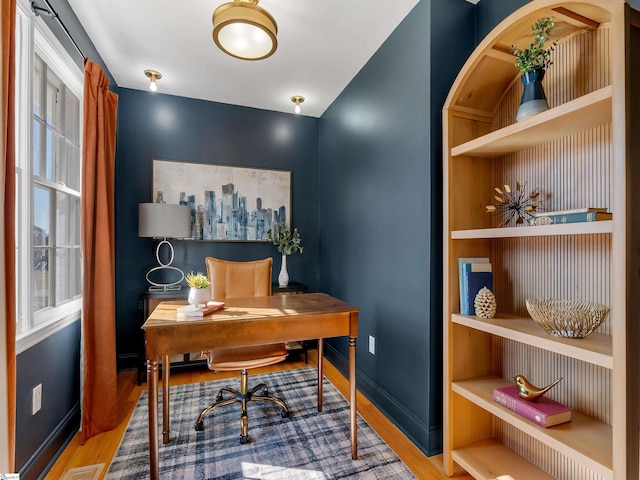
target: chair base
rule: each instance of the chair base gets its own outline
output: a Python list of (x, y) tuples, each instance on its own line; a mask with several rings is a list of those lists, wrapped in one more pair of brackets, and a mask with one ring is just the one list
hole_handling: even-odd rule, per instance
[[(248, 440), (248, 422), (247, 405), (248, 401), (269, 402), (274, 403), (282, 407), (280, 414), (282, 418), (289, 418), (289, 410), (284, 401), (274, 396), (269, 395), (268, 388), (263, 382), (248, 390), (248, 376), (246, 370), (242, 370), (240, 381), (240, 390), (238, 391), (228, 387), (224, 387), (219, 390), (216, 396), (216, 401), (203, 409), (200, 413), (195, 423), (195, 431), (204, 431), (203, 418), (211, 410), (217, 408), (222, 407), (236, 403), (241, 403), (241, 416), (240, 414), (241, 426), (240, 443), (245, 444)], [(233, 395), (233, 398), (223, 399), (223, 392)], [(255, 394), (261, 390), (260, 395)]]

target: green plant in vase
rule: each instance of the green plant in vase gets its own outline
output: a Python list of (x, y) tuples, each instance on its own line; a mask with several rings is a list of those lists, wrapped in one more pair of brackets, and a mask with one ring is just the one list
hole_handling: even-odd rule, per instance
[(205, 288), (210, 287), (211, 283), (207, 277), (207, 276), (200, 272), (196, 274), (191, 272), (185, 277), (188, 285), (192, 288)]
[(287, 256), (297, 252), (302, 253), (304, 248), (301, 245), (301, 238), (297, 228), (291, 229), (283, 222), (274, 230), (268, 230), (267, 237), (272, 244), (277, 246), (279, 252), (282, 256), (281, 270), (278, 277), (279, 287), (287, 287), (289, 280), (286, 264), (286, 258)]
[(521, 78), (524, 88), (516, 120), (521, 121), (528, 117), (549, 109), (546, 97), (541, 83), (545, 73), (545, 69), (552, 64), (551, 54), (557, 42), (553, 41), (549, 47), (545, 48), (545, 44), (549, 39), (555, 25), (553, 19), (548, 17), (538, 19), (531, 27), (535, 40), (525, 48), (521, 50), (512, 44), (512, 52), (516, 56), (515, 65), (521, 73)]
[(193, 305), (206, 305), (212, 296), (209, 287), (212, 285), (207, 276), (200, 272), (196, 274), (190, 272), (185, 278), (188, 286), (190, 287), (188, 298), (188, 302)]
[(556, 42), (554, 41), (550, 47), (544, 49), (544, 45), (549, 38), (554, 28), (555, 24), (552, 18), (541, 18), (535, 23), (531, 27), (534, 33), (534, 43), (532, 43), (526, 48), (519, 50), (516, 46), (512, 45), (512, 50), (516, 58), (515, 66), (519, 69), (520, 73), (523, 74), (539, 69), (544, 69), (552, 64), (551, 53), (554, 49)]

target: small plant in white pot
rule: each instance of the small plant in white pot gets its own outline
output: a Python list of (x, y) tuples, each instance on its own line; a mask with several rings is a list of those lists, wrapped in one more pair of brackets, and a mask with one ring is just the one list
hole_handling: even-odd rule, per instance
[(301, 238), (297, 228), (291, 230), (283, 221), (275, 231), (270, 229), (267, 233), (268, 240), (278, 247), (278, 252), (282, 254), (282, 258), (281, 269), (278, 278), (279, 287), (287, 287), (289, 280), (289, 276), (287, 271), (286, 260), (287, 256), (297, 252), (302, 253), (304, 248), (301, 245)]
[(190, 289), (188, 297), (188, 302), (192, 305), (198, 306), (199, 305), (206, 305), (211, 297), (210, 289), (211, 283), (207, 277), (207, 276), (200, 272), (196, 274), (190, 272), (185, 278)]

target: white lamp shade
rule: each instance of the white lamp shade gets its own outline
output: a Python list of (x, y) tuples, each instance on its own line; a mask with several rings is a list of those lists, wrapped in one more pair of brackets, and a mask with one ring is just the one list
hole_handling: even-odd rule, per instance
[(144, 203), (139, 205), (139, 222), (138, 237), (166, 238), (186, 238), (190, 236), (190, 230), (191, 219), (190, 208), (185, 205), (177, 205), (161, 203)]

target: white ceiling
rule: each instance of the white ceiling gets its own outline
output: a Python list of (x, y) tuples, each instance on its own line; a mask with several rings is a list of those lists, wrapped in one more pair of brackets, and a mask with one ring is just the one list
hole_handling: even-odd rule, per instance
[(212, 12), (226, 0), (68, 0), (119, 86), (147, 91), (149, 82), (144, 73), (145, 68), (158, 70), (164, 77), (158, 81), (158, 92), (180, 96), (291, 113), (294, 106), (290, 99), (291, 95), (301, 95), (306, 98), (302, 106), (302, 115), (320, 117), (419, 0), (261, 0), (259, 6), (269, 11), (278, 23), (278, 49), (272, 57), (258, 61), (244, 61), (227, 56), (216, 47), (212, 39)]

